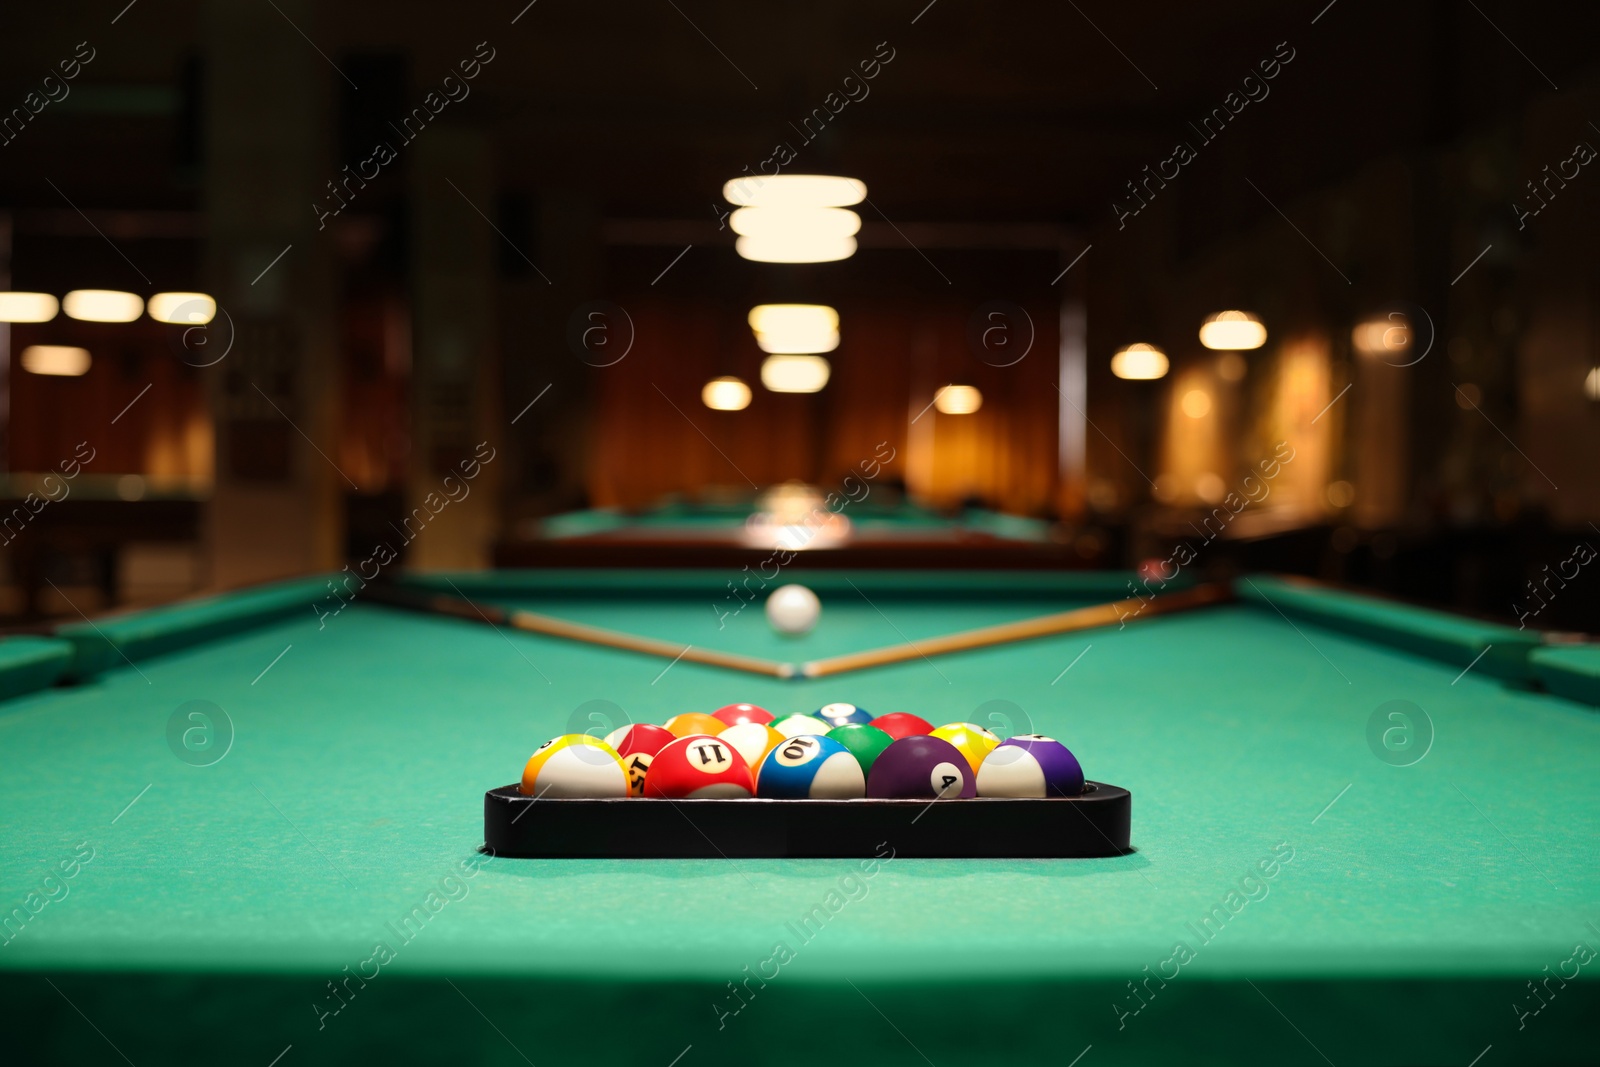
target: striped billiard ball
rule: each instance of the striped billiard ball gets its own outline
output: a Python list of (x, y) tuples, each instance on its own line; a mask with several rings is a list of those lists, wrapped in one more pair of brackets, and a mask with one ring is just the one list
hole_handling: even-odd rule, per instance
[(792, 714), (776, 720), (768, 725), (786, 737), (805, 735), (823, 736), (832, 728), (830, 724), (823, 720), (810, 715)]
[(548, 740), (536, 750), (525, 764), (519, 788), (521, 794), (534, 797), (569, 798), (622, 797), (629, 796), (629, 776), (621, 758), (608, 744), (587, 734), (567, 734)]
[(871, 724), (851, 723), (834, 728), (828, 732), (827, 737), (840, 743), (854, 755), (864, 773), (870, 773), (871, 766), (882, 753), (896, 739)]
[(1019, 735), (1003, 742), (986, 757), (977, 772), (977, 795), (989, 797), (1038, 798), (1081, 795), (1085, 787), (1085, 778), (1079, 761), (1067, 747), (1058, 741), (1041, 735)]
[(959, 750), (966, 759), (974, 774), (986, 757), (1000, 742), (999, 737), (981, 726), (966, 722), (956, 722), (941, 726), (931, 731), (931, 736), (947, 741)]
[(770, 751), (762, 762), (757, 778), (757, 795), (762, 798), (779, 799), (851, 799), (865, 796), (866, 778), (854, 754), (839, 742), (822, 736), (802, 735), (786, 739)]
[(751, 769), (736, 748), (713, 735), (692, 735), (675, 741), (662, 748), (655, 756), (645, 777), (644, 796), (648, 798), (682, 799), (709, 798), (748, 798), (755, 792)]

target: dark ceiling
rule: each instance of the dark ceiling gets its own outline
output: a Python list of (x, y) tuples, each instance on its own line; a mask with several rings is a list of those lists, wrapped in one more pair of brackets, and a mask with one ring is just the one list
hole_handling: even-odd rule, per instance
[[(1269, 209), (1257, 199), (1236, 195), (1237, 171), (1287, 199), (1389, 152), (1433, 144), (1591, 75), (1596, 5), (1503, 2), (1394, 4), (1365, 0), (1227, 4), (1066, 2), (991, 5), (951, 0), (866, 3), (835, 0), (759, 8), (723, 0), (649, 0), (628, 4), (533, 3), (439, 5), (405, 1), (301, 7), (285, 2), (263, 31), (298, 36), (327, 57), (307, 69), (368, 111), (411, 107), (482, 40), (496, 55), (449, 119), (493, 131), (503, 185), (510, 190), (576, 189), (600, 195), (608, 218), (706, 218), (723, 180), (760, 164), (782, 140), (799, 150), (788, 170), (839, 170), (867, 180), (876, 207), (894, 219), (1044, 222), (1093, 227), (1113, 220), (1112, 203), (1146, 164), (1155, 165), (1260, 64), (1287, 47), (1295, 57), (1186, 172), (1184, 195), (1202, 210), (1202, 232), (1243, 223)], [(140, 0), (111, 25), (102, 5), (61, 4), (11, 15), (0, 47), (1, 97), (11, 107), (82, 39), (97, 50), (71, 95), (0, 151), (0, 205), (24, 210), (64, 208), (49, 179), (68, 176), (78, 204), (101, 209), (193, 209), (200, 198), (196, 109), (204, 106), (205, 6)], [(794, 127), (866, 60), (892, 49), (893, 57), (810, 145)], [(361, 72), (397, 71), (384, 82), (360, 86)]]

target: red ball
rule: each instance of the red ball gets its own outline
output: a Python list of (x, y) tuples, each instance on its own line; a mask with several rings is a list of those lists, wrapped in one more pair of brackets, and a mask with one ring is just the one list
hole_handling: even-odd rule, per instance
[(748, 798), (754, 794), (754, 777), (746, 761), (732, 745), (712, 735), (692, 735), (673, 741), (656, 754), (647, 771), (644, 784), (644, 796), (651, 798)]
[(634, 724), (616, 729), (604, 739), (621, 757), (628, 773), (631, 795), (641, 796), (645, 778), (654, 756), (663, 748), (676, 739), (672, 733), (663, 727), (650, 724)]
[(897, 740), (904, 737), (918, 735), (930, 735), (935, 728), (932, 724), (917, 716), (902, 712), (896, 712), (876, 717), (869, 725), (881, 730)]
[(745, 703), (726, 705), (712, 713), (713, 717), (731, 726), (747, 723), (769, 724), (776, 718), (772, 713), (756, 705)]

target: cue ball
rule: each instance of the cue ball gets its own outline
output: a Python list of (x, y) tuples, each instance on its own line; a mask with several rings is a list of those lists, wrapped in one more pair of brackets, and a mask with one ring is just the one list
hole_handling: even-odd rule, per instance
[(536, 797), (570, 798), (623, 797), (629, 796), (629, 776), (623, 761), (608, 744), (587, 734), (567, 734), (548, 740), (535, 751), (525, 765), (519, 788), (521, 794)]
[(631, 793), (635, 796), (642, 796), (644, 780), (654, 756), (658, 751), (677, 738), (663, 727), (647, 724), (631, 724), (619, 728), (606, 736), (605, 742), (615, 750), (622, 759), (629, 775)]
[(757, 779), (757, 795), (762, 798), (779, 799), (853, 799), (865, 796), (866, 781), (860, 764), (852, 752), (839, 742), (826, 737), (803, 735), (787, 739), (774, 748), (761, 763)]
[(957, 722), (944, 725), (932, 731), (931, 736), (947, 741), (961, 752), (975, 774), (986, 757), (1001, 742), (999, 737), (981, 726), (966, 722)]
[(765, 605), (765, 612), (769, 622), (777, 632), (790, 635), (800, 635), (809, 631), (817, 624), (821, 609), (820, 601), (814, 592), (805, 586), (797, 584), (789, 584), (776, 589), (768, 598)]
[(748, 798), (755, 792), (751, 769), (736, 748), (717, 737), (708, 735), (692, 735), (676, 740), (659, 751), (652, 762), (645, 779), (644, 796), (651, 798)]
[(868, 776), (867, 796), (875, 798), (955, 799), (975, 797), (975, 778), (963, 754), (947, 741), (932, 736), (912, 735), (895, 741), (888, 746), (873, 764)]
[(1003, 742), (988, 755), (977, 771), (977, 791), (982, 797), (1038, 798), (1081, 795), (1085, 787), (1085, 779), (1080, 763), (1067, 747), (1054, 739), (1040, 735), (1019, 735)]

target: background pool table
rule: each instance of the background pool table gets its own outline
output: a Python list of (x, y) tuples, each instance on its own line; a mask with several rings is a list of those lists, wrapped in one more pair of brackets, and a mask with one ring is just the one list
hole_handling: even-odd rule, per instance
[[(1542, 647), (1527, 633), (1259, 576), (1239, 582), (1237, 604), (817, 680), (786, 682), (354, 603), (336, 612), (319, 577), (0, 642), (3, 936), (0, 985), (17, 1062), (460, 1063), (1011, 1063), (1592, 1064), (1596, 967), (1575, 946), (1600, 947), (1600, 669), (1595, 646)], [(840, 699), (943, 721), (990, 714), (1067, 741), (1092, 777), (1133, 790), (1133, 853), (1113, 859), (1056, 861), (930, 860), (884, 860), (530, 861), (479, 856), (483, 790), (514, 781), (527, 754), (546, 737), (605, 714), (650, 721), (746, 699), (785, 713)], [(800, 640), (771, 634), (756, 604), (726, 616), (724, 572), (507, 572), (413, 580), (416, 584), (659, 637), (796, 661), (1126, 596), (1126, 574), (809, 573), (826, 606), (820, 627)], [(220, 706), (234, 727), (230, 743), (182, 760), (168, 724), (192, 700)]]

